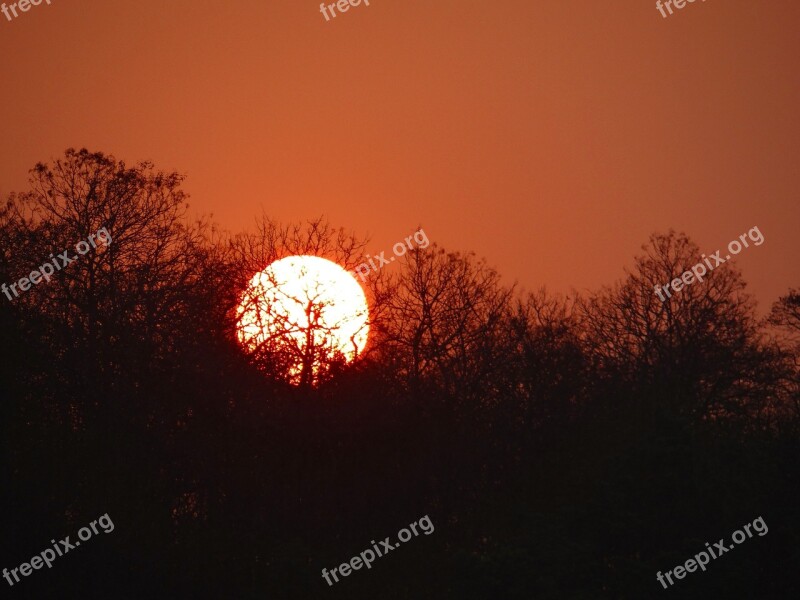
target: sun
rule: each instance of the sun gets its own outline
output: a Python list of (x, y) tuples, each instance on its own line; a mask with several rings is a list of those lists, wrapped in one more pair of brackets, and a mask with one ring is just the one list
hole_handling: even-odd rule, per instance
[(315, 383), (328, 363), (335, 361), (351, 362), (365, 349), (369, 328), (368, 323), (369, 313), (367, 300), (362, 288), (353, 276), (335, 262), (315, 256), (290, 256), (269, 264), (263, 271), (255, 274), (241, 296), (237, 311), (237, 337), (243, 348), (251, 354), (265, 359), (284, 372), (292, 383)]

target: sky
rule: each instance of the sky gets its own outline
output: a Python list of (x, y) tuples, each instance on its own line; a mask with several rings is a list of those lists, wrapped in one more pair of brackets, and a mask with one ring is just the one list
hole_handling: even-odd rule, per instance
[(527, 291), (544, 286), (554, 292), (589, 291), (619, 279), (653, 231), (683, 230), (708, 254), (757, 225), (766, 243), (746, 250), (735, 259), (763, 311), (791, 287), (800, 287), (800, 166), (800, 68), (800, 1), (698, 0), (664, 19), (650, 0), (531, 2), (527, 0), (371, 0), (327, 22), (313, 0), (169, 0), (50, 0), (9, 21), (0, 14), (0, 115), (0, 194), (27, 189), (28, 169), (73, 147), (105, 152), (131, 163), (150, 159), (160, 168), (185, 173), (193, 215), (210, 214), (229, 231), (250, 229), (261, 212), (284, 222), (327, 216), (331, 223), (371, 237), (370, 251), (379, 254), (423, 226), (429, 238), (450, 250), (473, 251)]

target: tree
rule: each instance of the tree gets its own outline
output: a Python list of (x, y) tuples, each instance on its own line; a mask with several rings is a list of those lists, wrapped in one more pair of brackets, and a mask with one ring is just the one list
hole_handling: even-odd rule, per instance
[(791, 408), (791, 413), (796, 427), (800, 427), (800, 291), (792, 289), (774, 304), (767, 322), (780, 330), (779, 343), (786, 353), (786, 405)]
[(792, 336), (792, 341), (796, 342), (800, 342), (800, 290), (791, 289), (787, 294), (779, 299), (773, 306), (770, 314), (769, 321), (771, 324), (784, 329)]
[(392, 295), (386, 300), (390, 315), (380, 332), (384, 359), (393, 364), (398, 374), (414, 390), (426, 384), (433, 384), (453, 400), (477, 407), (494, 403), (510, 383), (503, 375), (512, 346), (508, 334), (512, 291), (501, 286), (499, 275), (482, 261), (475, 261), (474, 256), (446, 252), (435, 244), (426, 249), (416, 248), (408, 253), (401, 272), (392, 281)]
[(529, 426), (541, 426), (546, 423), (565, 426), (578, 415), (585, 400), (588, 370), (579, 332), (574, 300), (551, 296), (543, 289), (518, 302), (511, 324), (510, 334), (516, 345), (515, 353), (517, 357), (513, 379), (517, 384), (514, 391), (519, 397), (524, 423)]
[(664, 235), (652, 235), (642, 254), (635, 259), (635, 267), (622, 282), (590, 298), (582, 298), (578, 305), (585, 349), (601, 382), (606, 381), (616, 402), (624, 389), (635, 410), (652, 418), (664, 408), (687, 419), (713, 419), (745, 414), (766, 416), (765, 410), (772, 397), (771, 389), (763, 379), (763, 367), (773, 359), (760, 344), (753, 302), (745, 292), (740, 272), (732, 265), (721, 266), (663, 301), (653, 291), (701, 262), (701, 253), (686, 235), (672, 231)]
[[(186, 224), (187, 195), (180, 189), (184, 177), (176, 173), (164, 173), (146, 161), (131, 167), (107, 154), (69, 149), (51, 165), (39, 162), (31, 172), (31, 191), (10, 197), (6, 227), (1, 230), (3, 247), (12, 249), (6, 257), (7, 268), (16, 280), (62, 253), (72, 261), (12, 301), (16, 309), (27, 315), (44, 315), (51, 324), (42, 334), (31, 336), (55, 355), (51, 365), (63, 383), (71, 382), (77, 399), (71, 408), (60, 406), (59, 411), (78, 411), (84, 420), (87, 411), (102, 411), (109, 397), (141, 401), (148, 397), (133, 393), (145, 374), (164, 365), (171, 354), (186, 346), (186, 331), (207, 332), (219, 327), (219, 308), (230, 274), (223, 244), (210, 243), (216, 232), (206, 223)], [(115, 405), (129, 410), (131, 404), (124, 402)], [(107, 234), (92, 240), (100, 230)], [(164, 406), (154, 405), (152, 410), (164, 410)]]
[(235, 286), (241, 291), (235, 318), (236, 337), (241, 340), (250, 360), (264, 373), (277, 380), (290, 382), (307, 388), (329, 378), (358, 354), (359, 347), (354, 338), (363, 334), (355, 331), (351, 337), (352, 347), (340, 348), (336, 342), (341, 328), (350, 325), (350, 321), (360, 321), (365, 315), (352, 315), (346, 323), (341, 320), (330, 322), (325, 315), (334, 306), (318, 283), (298, 292), (287, 292), (287, 284), (275, 270), (265, 269), (280, 259), (292, 256), (310, 256), (326, 258), (348, 270), (355, 268), (367, 242), (330, 225), (323, 217), (304, 224), (280, 225), (263, 215), (257, 225), (257, 234), (239, 236), (234, 244), (238, 275)]

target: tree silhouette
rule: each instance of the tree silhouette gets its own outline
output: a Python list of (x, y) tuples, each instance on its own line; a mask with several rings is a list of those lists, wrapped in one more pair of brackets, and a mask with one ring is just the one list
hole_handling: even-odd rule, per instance
[[(288, 380), (305, 387), (318, 384), (337, 365), (342, 365), (358, 356), (366, 339), (368, 311), (348, 304), (349, 298), (335, 299), (332, 295), (336, 285), (345, 285), (349, 294), (361, 294), (355, 281), (343, 282), (339, 279), (329, 279), (326, 271), (321, 272), (325, 279), (310, 281), (317, 266), (315, 257), (304, 256), (300, 262), (275, 263), (254, 277), (244, 294), (237, 311), (238, 337), (254, 362), (271, 365), (274, 372), (287, 376)], [(343, 336), (347, 336), (347, 343), (341, 343)]]
[(786, 420), (791, 422), (795, 428), (800, 428), (800, 293), (796, 290), (792, 289), (774, 304), (767, 322), (780, 331), (779, 343), (786, 359), (784, 370), (786, 405), (789, 409), (789, 415)]
[(688, 285), (663, 302), (654, 294), (654, 287), (673, 280), (702, 260), (700, 251), (686, 236), (671, 232), (665, 235), (654, 235), (623, 282), (579, 303), (585, 348), (601, 377), (628, 386), (632, 395), (651, 400), (649, 405), (640, 408), (651, 416), (663, 407), (689, 418), (720, 418), (726, 416), (763, 414), (772, 393), (766, 382), (761, 380), (762, 370), (772, 358), (760, 347), (753, 302), (744, 291), (745, 285), (738, 270), (729, 264), (708, 273), (704, 281)]
[[(623, 280), (597, 291), (563, 298), (543, 290), (524, 295), (474, 254), (447, 251), (436, 244), (414, 251), (361, 281), (370, 303), (370, 340), (357, 361), (348, 362), (330, 342), (337, 325), (323, 322), (326, 302), (312, 286), (297, 298), (305, 323), (270, 313), (277, 329), (249, 349), (239, 342), (241, 300), (275, 310), (266, 288), (250, 288), (254, 275), (281, 258), (300, 254), (330, 259), (349, 271), (362, 262), (368, 242), (321, 219), (284, 226), (262, 215), (253, 232), (228, 234), (206, 219), (188, 222), (183, 176), (142, 163), (131, 166), (107, 154), (70, 149), (61, 158), (32, 169), (30, 188), (0, 207), (0, 280), (11, 284), (104, 227), (109, 239), (11, 301), (0, 295), (0, 393), (3, 407), (0, 500), (7, 515), (3, 565), (19, 565), (57, 536), (72, 534), (107, 511), (118, 527), (11, 590), (37, 598), (263, 598), (456, 598), (647, 598), (662, 594), (654, 575), (686, 560), (711, 541), (763, 513), (771, 531), (682, 585), (682, 597), (787, 598), (800, 592), (792, 569), (798, 558), (797, 461), (800, 457), (797, 335), (800, 327), (796, 290), (778, 300), (768, 319), (758, 319), (740, 272), (727, 263), (662, 302), (654, 292), (703, 258), (688, 236), (673, 232), (652, 236)], [(427, 512), (436, 526), (436, 534), (401, 547), (390, 556), (329, 589), (319, 574)]]
[(425, 249), (416, 248), (406, 255), (402, 271), (391, 281), (392, 293), (386, 304), (393, 315), (381, 329), (385, 360), (393, 362), (398, 373), (413, 389), (418, 389), (423, 381), (434, 382), (452, 398), (471, 403), (488, 402), (504, 382), (497, 377), (511, 348), (504, 332), (508, 325), (512, 292), (499, 284), (499, 275), (482, 262), (475, 262), (472, 257), (446, 252), (435, 244)]
[(352, 347), (340, 348), (336, 342), (340, 329), (354, 320), (361, 320), (366, 315), (354, 314), (346, 321), (331, 322), (329, 313), (336, 308), (331, 300), (326, 298), (326, 290), (318, 284), (296, 293), (285, 291), (289, 283), (273, 271), (264, 271), (265, 267), (289, 256), (314, 256), (331, 260), (346, 269), (353, 269), (358, 262), (357, 254), (362, 253), (367, 243), (341, 229), (335, 230), (322, 218), (303, 224), (282, 226), (263, 216), (258, 222), (256, 234), (239, 236), (234, 242), (237, 270), (246, 277), (261, 273), (257, 280), (238, 281), (237, 285), (242, 290), (240, 303), (236, 313), (236, 334), (239, 339), (250, 339), (245, 344), (250, 360), (263, 372), (274, 378), (299, 384), (303, 389), (327, 379), (357, 354), (358, 344), (351, 338)]

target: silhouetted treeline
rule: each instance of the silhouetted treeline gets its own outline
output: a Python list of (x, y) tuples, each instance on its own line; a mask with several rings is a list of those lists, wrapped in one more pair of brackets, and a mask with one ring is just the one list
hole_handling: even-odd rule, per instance
[[(672, 232), (651, 237), (623, 280), (595, 293), (566, 297), (505, 287), (496, 271), (470, 254), (447, 252), (435, 243), (370, 276), (371, 336), (367, 352), (353, 364), (330, 364), (315, 387), (290, 385), (277, 357), (245, 352), (236, 339), (236, 305), (252, 274), (287, 254), (315, 254), (353, 269), (367, 242), (324, 221), (283, 225), (262, 216), (254, 232), (228, 234), (207, 221), (189, 222), (182, 175), (160, 171), (148, 163), (129, 165), (108, 155), (69, 149), (61, 159), (34, 167), (28, 191), (11, 196), (0, 212), (0, 282), (13, 283), (104, 226), (112, 239), (12, 300), (0, 295), (2, 427), (3, 568), (13, 568), (106, 512), (117, 527), (4, 591), (9, 598), (238, 598), (552, 599), (681, 597), (784, 598), (797, 597), (800, 398), (800, 294), (792, 289), (761, 320), (734, 264), (728, 264), (662, 303), (652, 286), (670, 281), (699, 260), (699, 250), (686, 236)], [(755, 538), (665, 592), (656, 580), (656, 571), (667, 571), (758, 515), (769, 525), (769, 535)], [(330, 588), (319, 575), (427, 513), (436, 529)]]

